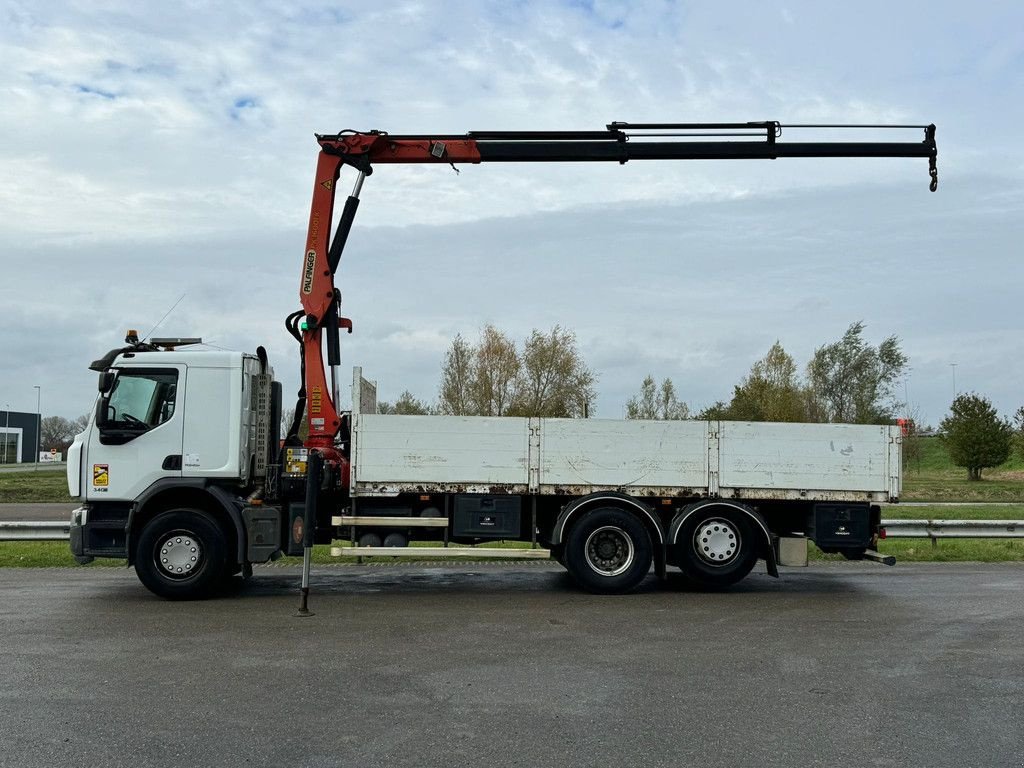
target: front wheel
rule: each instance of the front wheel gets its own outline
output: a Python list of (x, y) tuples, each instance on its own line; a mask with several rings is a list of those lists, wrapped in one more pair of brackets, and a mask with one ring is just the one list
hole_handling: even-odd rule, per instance
[(583, 588), (593, 593), (623, 593), (635, 589), (650, 571), (653, 548), (650, 537), (644, 525), (636, 516), (617, 508), (599, 508), (588, 513), (572, 527), (566, 541), (563, 558), (565, 566), (574, 580)]
[(168, 599), (194, 599), (210, 596), (220, 584), (227, 569), (227, 547), (224, 534), (217, 522), (205, 512), (196, 509), (181, 508), (168, 510), (157, 515), (145, 525), (139, 538), (135, 560), (135, 568), (140, 581), (153, 593)]

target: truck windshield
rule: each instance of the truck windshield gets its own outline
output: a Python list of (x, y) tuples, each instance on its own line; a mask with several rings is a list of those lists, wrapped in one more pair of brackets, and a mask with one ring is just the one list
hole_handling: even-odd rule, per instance
[(107, 406), (106, 423), (112, 427), (145, 430), (159, 425), (169, 420), (174, 413), (177, 376), (177, 371), (173, 370), (128, 371), (123, 369), (119, 374), (109, 398)]

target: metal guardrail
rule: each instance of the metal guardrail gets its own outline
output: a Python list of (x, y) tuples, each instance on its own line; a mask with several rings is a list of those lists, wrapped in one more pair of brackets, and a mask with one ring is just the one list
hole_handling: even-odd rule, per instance
[(945, 538), (1024, 538), (1024, 521), (1002, 520), (921, 520), (883, 519), (881, 523), (886, 532), (886, 538), (928, 538), (932, 539)]
[[(1024, 538), (1024, 521), (1002, 520), (926, 520), (884, 519), (880, 523), (886, 530), (886, 538), (928, 538), (934, 540), (940, 538)], [(0, 521), (0, 541), (41, 541), (69, 539), (69, 523), (58, 521)]]
[(0, 521), (0, 541), (68, 541), (70, 526), (68, 522), (58, 521)]

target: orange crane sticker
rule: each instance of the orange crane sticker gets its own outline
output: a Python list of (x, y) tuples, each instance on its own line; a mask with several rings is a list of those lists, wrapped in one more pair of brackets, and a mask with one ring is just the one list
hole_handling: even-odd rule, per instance
[(109, 477), (108, 464), (93, 464), (93, 485), (105, 487), (109, 485)]

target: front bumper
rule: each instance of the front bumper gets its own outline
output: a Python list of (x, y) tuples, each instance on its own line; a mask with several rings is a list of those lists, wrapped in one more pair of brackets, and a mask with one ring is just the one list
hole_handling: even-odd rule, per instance
[(89, 505), (84, 505), (72, 511), (69, 528), (69, 541), (71, 554), (79, 564), (87, 564), (97, 557), (114, 558), (127, 558), (127, 535), (128, 509), (113, 507), (97, 507)]
[(88, 515), (88, 507), (79, 507), (72, 511), (70, 518), (69, 535), (70, 550), (76, 562), (83, 565), (93, 561), (94, 557), (85, 554), (84, 543), (84, 527), (87, 521)]

